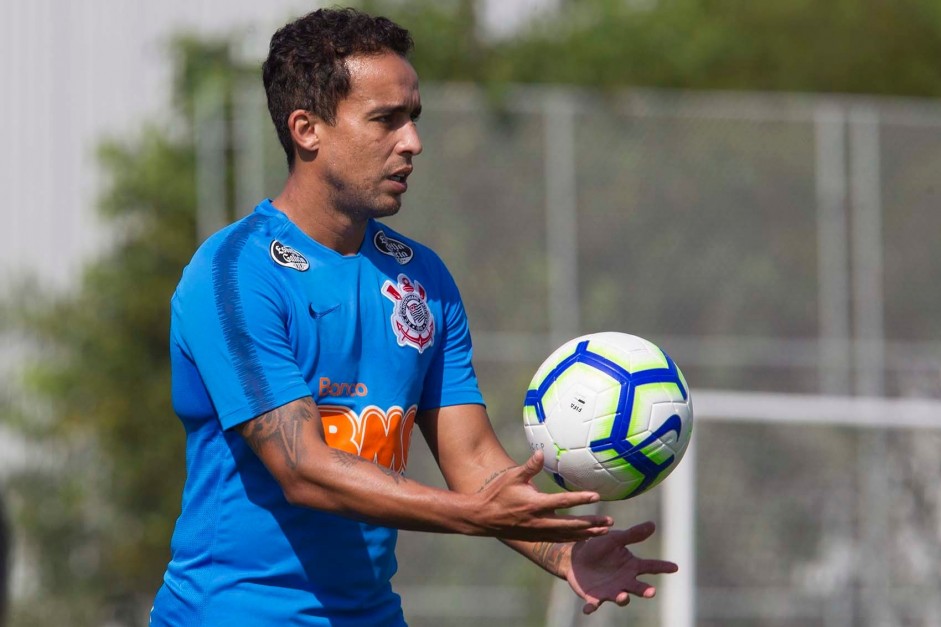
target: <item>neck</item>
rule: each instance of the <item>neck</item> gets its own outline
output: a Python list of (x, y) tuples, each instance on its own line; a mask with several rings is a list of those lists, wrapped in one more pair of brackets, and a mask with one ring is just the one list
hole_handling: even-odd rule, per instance
[(299, 228), (317, 242), (343, 255), (357, 254), (361, 246), (368, 222), (367, 220), (356, 220), (350, 216), (335, 209), (322, 188), (318, 190), (300, 185), (296, 176), (289, 176), (282, 191), (271, 203), (281, 211)]

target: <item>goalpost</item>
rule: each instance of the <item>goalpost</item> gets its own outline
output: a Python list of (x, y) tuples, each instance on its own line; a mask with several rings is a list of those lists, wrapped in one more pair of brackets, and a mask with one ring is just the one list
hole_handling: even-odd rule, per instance
[[(756, 424), (808, 424), (816, 426), (843, 426), (861, 429), (941, 429), (941, 401), (928, 399), (831, 396), (710, 390), (700, 390), (693, 395), (695, 422), (732, 422)], [(684, 459), (662, 486), (663, 553), (681, 565), (680, 572), (664, 578), (661, 586), (660, 625), (672, 627), (694, 627), (696, 615), (696, 528), (695, 513), (696, 453), (696, 430), (694, 426), (694, 435)], [(884, 622), (873, 618), (873, 624)]]

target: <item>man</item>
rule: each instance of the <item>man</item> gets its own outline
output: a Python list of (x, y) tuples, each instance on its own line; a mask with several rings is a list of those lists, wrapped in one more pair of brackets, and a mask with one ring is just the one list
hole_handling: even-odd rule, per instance
[[(409, 33), (390, 21), (347, 10), (317, 10), (275, 33), (263, 73), (271, 115), (288, 159), (289, 174), (281, 194), (258, 205), (253, 214), (207, 239), (185, 270), (172, 300), (173, 403), (187, 433), (187, 474), (182, 511), (172, 539), (172, 557), (152, 612), (152, 625), (370, 625), (405, 625), (399, 598), (391, 589), (397, 528), (496, 537), (557, 576), (567, 579), (590, 613), (606, 600), (626, 605), (630, 594), (652, 597), (654, 588), (637, 580), (637, 574), (674, 572), (673, 563), (635, 558), (625, 546), (652, 534), (652, 523), (614, 532), (610, 517), (556, 515), (559, 510), (597, 501), (596, 493), (542, 494), (530, 482), (543, 466), (540, 452), (518, 467), (496, 440), (472, 369), (468, 325), (457, 287), (434, 252), (376, 221), (397, 212), (421, 144), (415, 123), (421, 110), (417, 75), (406, 57), (412, 45)], [(406, 478), (404, 472), (413, 424), (419, 425), (450, 489), (436, 489)]]

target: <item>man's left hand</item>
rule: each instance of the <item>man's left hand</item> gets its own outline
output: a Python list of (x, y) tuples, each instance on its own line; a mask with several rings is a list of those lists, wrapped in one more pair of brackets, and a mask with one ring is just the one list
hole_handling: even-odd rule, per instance
[(608, 534), (574, 543), (571, 553), (571, 564), (566, 578), (571, 587), (585, 602), (583, 609), (584, 614), (591, 614), (607, 600), (622, 606), (628, 605), (631, 595), (651, 599), (655, 594), (655, 587), (637, 579), (638, 575), (675, 573), (679, 568), (676, 564), (668, 561), (644, 559), (635, 556), (626, 546), (648, 539), (656, 529), (653, 522), (646, 522), (624, 530), (612, 530)]

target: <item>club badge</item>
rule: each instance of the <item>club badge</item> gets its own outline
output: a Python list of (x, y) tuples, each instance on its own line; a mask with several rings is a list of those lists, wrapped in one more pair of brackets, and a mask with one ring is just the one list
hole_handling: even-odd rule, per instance
[(420, 283), (411, 281), (405, 274), (399, 274), (397, 278), (397, 285), (387, 280), (382, 287), (382, 293), (393, 302), (393, 312), (391, 318), (392, 328), (397, 338), (399, 346), (411, 346), (421, 353), (427, 348), (433, 345), (435, 330), (435, 322), (431, 311), (428, 305), (426, 291)]

